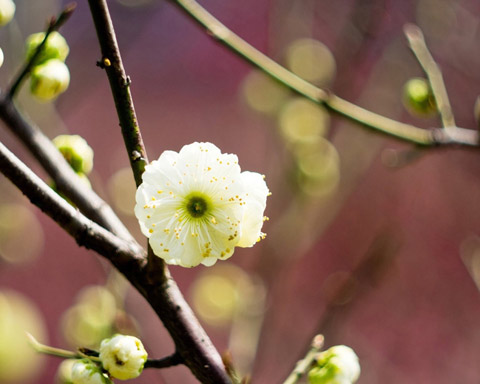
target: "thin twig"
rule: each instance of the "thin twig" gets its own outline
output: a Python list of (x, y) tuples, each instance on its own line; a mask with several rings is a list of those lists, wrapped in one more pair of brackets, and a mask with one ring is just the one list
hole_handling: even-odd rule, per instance
[(106, 71), (112, 92), (125, 144), (137, 187), (142, 181), (141, 176), (148, 161), (136, 115), (133, 101), (130, 90), (131, 81), (125, 72), (117, 42), (113, 25), (108, 9), (107, 4), (105, 0), (89, 0), (90, 9), (94, 22), (102, 54), (102, 60), (97, 64)]
[(317, 355), (323, 347), (324, 343), (324, 337), (321, 335), (316, 335), (313, 339), (310, 349), (302, 360), (298, 361), (294, 369), (284, 382), (283, 384), (296, 384), (301, 377), (308, 371), (314, 362)]
[(449, 129), (455, 126), (455, 122), (454, 117), (441, 71), (430, 52), (426, 44), (423, 33), (419, 27), (412, 24), (406, 24), (404, 27), (404, 32), (410, 47), (426, 75), (429, 81), (432, 91), (441, 119), (444, 128)]
[(57, 18), (52, 18), (45, 32), (44, 38), (40, 44), (37, 47), (33, 55), (29, 58), (28, 58), (23, 67), (19, 72), (6, 94), (8, 99), (13, 99), (16, 93), (19, 89), (22, 83), (26, 78), (35, 64), (37, 59), (41, 53), (45, 45), (48, 38), (52, 32), (56, 31), (69, 19), (76, 7), (76, 3), (72, 3), (67, 5)]
[(213, 16), (194, 0), (173, 0), (177, 5), (198, 23), (206, 29), (208, 34), (223, 44), (232, 51), (256, 66), (286, 86), (303, 96), (330, 109), (330, 110), (365, 126), (409, 142), (424, 146), (447, 145), (453, 144), (471, 146), (478, 146), (479, 139), (476, 131), (466, 134), (466, 129), (455, 127), (449, 129), (448, 136), (435, 131), (427, 130), (408, 124), (402, 123), (367, 110), (345, 100), (327, 91), (317, 87), (303, 80), (262, 53), (235, 34)]

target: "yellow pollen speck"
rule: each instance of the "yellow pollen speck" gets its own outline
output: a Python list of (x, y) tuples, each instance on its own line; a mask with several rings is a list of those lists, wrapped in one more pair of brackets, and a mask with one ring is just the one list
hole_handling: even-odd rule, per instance
[(157, 190), (158, 195), (159, 194), (162, 194), (163, 192), (163, 190)]
[(146, 216), (148, 220), (149, 219), (152, 217), (149, 215)]
[(211, 171), (211, 169), (213, 168), (209, 167), (208, 166), (207, 171)]
[(165, 248), (164, 247), (163, 251), (168, 253), (169, 251), (169, 249)]
[(269, 217), (265, 216), (263, 217), (263, 221), (269, 221)]
[(267, 195), (267, 196), (271, 196), (272, 194), (270, 191)]
[(216, 217), (212, 217), (210, 221), (214, 224), (217, 224), (217, 222), (215, 218)]
[(169, 228), (165, 228), (164, 231), (164, 233), (169, 234), (170, 233), (170, 229)]
[(149, 233), (153, 233), (154, 232), (153, 229), (149, 229)]
[(148, 205), (143, 205), (145, 206), (142, 208), (146, 209), (150, 207)]
[(156, 198), (152, 196), (151, 199), (153, 201), (157, 200), (156, 199)]

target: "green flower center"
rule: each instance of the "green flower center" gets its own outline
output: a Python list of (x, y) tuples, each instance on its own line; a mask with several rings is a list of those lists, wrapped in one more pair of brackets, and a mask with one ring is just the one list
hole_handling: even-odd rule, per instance
[(208, 199), (197, 192), (186, 197), (186, 209), (189, 214), (194, 218), (200, 218), (204, 216), (210, 208), (210, 204)]

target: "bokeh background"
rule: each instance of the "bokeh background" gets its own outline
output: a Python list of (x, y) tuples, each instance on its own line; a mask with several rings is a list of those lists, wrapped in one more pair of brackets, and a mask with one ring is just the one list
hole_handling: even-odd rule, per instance
[[(173, 274), (221, 353), (229, 349), (240, 372), (251, 375), (254, 383), (280, 383), (306, 351), (314, 334), (324, 333), (327, 346), (346, 343), (360, 356), (362, 371), (359, 383), (478, 383), (480, 379), (480, 297), (477, 286), (480, 271), (480, 158), (477, 151), (458, 148), (422, 150), (367, 130), (311, 104), (273, 82), (213, 40), (170, 2), (154, 0), (109, 0), (112, 15), (149, 157), (155, 159), (166, 149), (176, 150), (193, 141), (212, 141), (225, 152), (238, 154), (242, 169), (264, 173), (272, 194), (267, 205), (266, 239), (251, 249), (237, 249), (232, 259), (210, 268), (172, 269)], [(304, 78), (370, 110), (427, 128), (439, 126), (439, 117), (414, 114), (402, 103), (403, 86), (408, 79), (424, 75), (404, 39), (402, 27), (408, 22), (419, 24), (442, 70), (458, 126), (477, 129), (473, 109), (480, 87), (480, 2), (473, 0), (364, 1), (206, 0), (201, 3), (242, 38)], [(98, 344), (99, 339), (117, 330), (140, 335), (152, 357), (160, 357), (173, 353), (173, 342), (144, 300), (92, 252), (77, 247), (74, 241), (30, 203), (2, 177), (0, 183), (0, 374), (0, 382), (47, 384), (54, 382), (60, 359), (30, 355), (22, 334), (25, 328), (47, 344), (67, 348)], [(139, 240), (143, 242), (132, 213), (134, 189), (106, 76), (95, 64), (101, 55), (86, 1), (80, 1), (72, 19), (61, 29), (71, 48), (67, 61), (71, 74), (70, 88), (54, 103), (38, 103), (24, 87), (17, 104), (49, 137), (64, 133), (81, 134), (95, 150), (95, 164), (90, 179), (94, 189), (112, 205)], [(4, 88), (22, 63), (24, 38), (44, 28), (46, 20), (68, 2), (17, 0), (16, 18), (0, 31), (0, 43), (7, 59), (0, 71), (0, 83)], [(196, 381), (183, 366), (157, 371), (149, 370), (134, 383), (192, 383)], [(44, 172), (3, 126), (0, 139), (46, 180)]]

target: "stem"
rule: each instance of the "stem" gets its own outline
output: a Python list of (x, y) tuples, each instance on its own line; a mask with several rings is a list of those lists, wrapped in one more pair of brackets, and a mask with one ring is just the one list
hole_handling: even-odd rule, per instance
[(304, 359), (298, 361), (294, 369), (284, 382), (283, 384), (296, 384), (301, 377), (309, 370), (315, 360), (316, 355), (318, 354), (323, 347), (324, 343), (324, 337), (321, 335), (316, 335), (313, 339), (311, 346), (311, 348), (307, 353)]
[(102, 60), (98, 65), (106, 71), (112, 92), (123, 136), (136, 184), (138, 187), (142, 182), (141, 176), (148, 161), (147, 156), (141, 135), (130, 90), (131, 79), (125, 73), (112, 22), (107, 5), (106, 0), (89, 0), (90, 9), (94, 22), (102, 54)]
[(76, 358), (74, 359), (81, 358), (81, 355), (71, 351), (53, 347), (42, 344), (36, 340), (34, 336), (27, 332), (26, 335), (30, 344), (37, 352), (54, 356), (69, 359)]
[[(330, 110), (365, 126), (386, 134), (396, 137), (402, 140), (424, 146), (429, 146), (455, 144), (471, 146), (478, 146), (478, 133), (464, 134), (465, 129), (454, 127), (449, 130), (449, 137), (442, 136), (441, 140), (437, 140), (439, 135), (435, 132), (430, 131), (408, 124), (402, 123), (367, 110), (349, 102), (327, 91), (317, 87), (303, 80), (262, 53), (235, 34), (213, 16), (194, 0), (174, 0), (174, 2), (199, 24), (207, 30), (208, 34), (223, 44), (232, 51), (256, 66), (289, 88), (303, 96), (317, 103), (322, 104)], [(459, 135), (456, 130), (463, 130)]]
[(76, 7), (76, 3), (71, 3), (65, 7), (65, 9), (61, 12), (57, 18), (52, 18), (45, 32), (44, 40), (39, 44), (34, 53), (25, 63), (23, 67), (19, 72), (7, 93), (7, 98), (11, 100), (15, 95), (35, 64), (35, 63), (47, 41), (51, 33), (57, 30), (69, 19)]
[(455, 122), (454, 117), (441, 71), (439, 67), (430, 53), (425, 41), (424, 36), (421, 30), (418, 26), (411, 24), (406, 24), (404, 27), (404, 32), (410, 47), (426, 75), (429, 81), (432, 91), (442, 122), (443, 128), (450, 129), (455, 126)]

